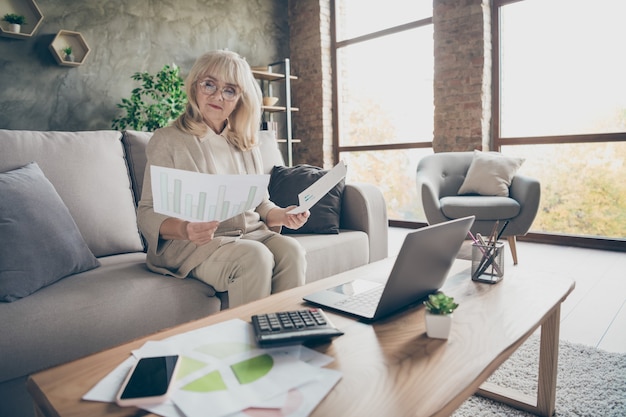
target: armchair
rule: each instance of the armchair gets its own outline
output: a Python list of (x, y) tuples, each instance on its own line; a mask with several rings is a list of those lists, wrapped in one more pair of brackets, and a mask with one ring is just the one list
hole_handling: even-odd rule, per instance
[(516, 174), (511, 180), (508, 196), (488, 196), (476, 194), (458, 194), (459, 190), (463, 184), (474, 157), (474, 152), (446, 152), (430, 155), (422, 159), (417, 167), (416, 176), (418, 194), (421, 198), (426, 218), (430, 225), (474, 214), (476, 218), (471, 230), (475, 234), (489, 235), (496, 221), (510, 221), (501, 236), (507, 238), (515, 265), (518, 261), (516, 249), (516, 236), (521, 236), (527, 233), (537, 213), (540, 199), (540, 184), (536, 179)]

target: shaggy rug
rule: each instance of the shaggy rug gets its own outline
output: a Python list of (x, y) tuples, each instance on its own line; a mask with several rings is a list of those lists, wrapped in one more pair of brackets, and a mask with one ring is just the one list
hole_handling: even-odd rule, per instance
[[(559, 352), (555, 417), (626, 417), (626, 354), (611, 353), (583, 345), (560, 341)], [(512, 388), (529, 395), (535, 395), (537, 387), (538, 352), (539, 337), (533, 334), (488, 380), (504, 387)], [(472, 396), (451, 416), (456, 417), (493, 417), (497, 416), (516, 417), (531, 417), (533, 415), (478, 396)]]

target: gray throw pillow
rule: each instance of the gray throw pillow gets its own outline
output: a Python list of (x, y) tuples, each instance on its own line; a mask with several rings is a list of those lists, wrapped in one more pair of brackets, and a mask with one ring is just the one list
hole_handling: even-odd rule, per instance
[[(298, 194), (307, 188), (329, 171), (317, 167), (304, 164), (291, 167), (275, 166), (272, 171), (268, 188), (271, 201), (282, 207), (293, 205), (298, 205)], [(283, 234), (309, 233), (328, 234), (338, 234), (340, 221), (342, 196), (345, 185), (345, 179), (343, 179), (316, 204), (310, 210), (310, 216), (308, 220), (300, 229), (294, 230), (285, 227), (281, 228)]]
[(477, 194), (485, 196), (496, 196), (509, 197), (509, 188), (513, 178), (525, 159), (517, 157), (507, 157), (498, 152), (483, 152), (475, 150), (474, 155), (465, 179), (458, 192), (459, 195), (468, 194)]
[(87, 246), (67, 208), (53, 186), (36, 163), (33, 162), (23, 167), (0, 174), (0, 302), (11, 302), (27, 296), (42, 288), (70, 275), (99, 267), (99, 263)]

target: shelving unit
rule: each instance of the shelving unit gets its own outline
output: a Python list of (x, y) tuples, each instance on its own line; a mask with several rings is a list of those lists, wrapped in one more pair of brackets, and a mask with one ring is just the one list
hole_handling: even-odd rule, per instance
[[(44, 17), (35, 1), (33, 0), (0, 0), (0, 18), (6, 14), (12, 13), (25, 16), (26, 22), (27, 23), (21, 26), (22, 31), (18, 33), (10, 31), (8, 22), (0, 21), (0, 36), (18, 39), (28, 39), (34, 35), (42, 22)], [(29, 32), (25, 30), (30, 29)]]
[[(89, 47), (81, 33), (67, 30), (60, 30), (55, 37), (49, 47), (52, 54), (59, 65), (64, 66), (78, 66), (84, 63), (85, 60), (90, 51)], [(68, 46), (72, 47), (72, 54), (74, 57), (74, 61), (69, 61), (64, 58), (63, 49)]]
[[(274, 106), (262, 106), (264, 122), (275, 122), (274, 116), (279, 114), (284, 115), (283, 122), (281, 126), (281, 133), (284, 133), (284, 138), (277, 137), (278, 142), (284, 143), (286, 148), (286, 162), (288, 166), (293, 166), (293, 143), (299, 143), (300, 139), (294, 139), (292, 135), (292, 113), (300, 110), (291, 105), (291, 81), (296, 80), (298, 77), (291, 74), (290, 63), (290, 59), (286, 58), (262, 68), (256, 67), (252, 70), (254, 77), (259, 80), (261, 89), (264, 97), (274, 96), (280, 99)], [(277, 90), (279, 94), (273, 94)]]

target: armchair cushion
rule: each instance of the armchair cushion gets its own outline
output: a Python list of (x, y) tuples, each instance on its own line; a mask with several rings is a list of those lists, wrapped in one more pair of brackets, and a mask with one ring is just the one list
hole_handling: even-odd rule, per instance
[(505, 156), (497, 152), (482, 152), (475, 149), (473, 158), (464, 181), (459, 189), (458, 194), (477, 194), (485, 196), (494, 196), (509, 197), (509, 187), (514, 176), (524, 161), (523, 158)]
[(69, 275), (93, 269), (100, 265), (86, 244), (67, 208), (53, 186), (35, 162), (20, 168), (0, 174), (0, 237), (0, 301), (11, 302), (27, 296), (44, 287)]
[[(298, 194), (304, 190), (327, 173), (327, 171), (310, 165), (303, 164), (293, 167), (275, 166), (272, 171), (268, 188), (271, 201), (282, 207), (293, 205), (298, 205)], [(298, 233), (338, 234), (341, 216), (342, 196), (345, 185), (345, 179), (343, 179), (332, 189), (315, 205), (310, 210), (311, 214), (308, 221), (300, 229), (294, 230), (285, 227), (281, 230), (286, 234)]]
[(516, 217), (520, 212), (521, 206), (514, 198), (494, 196), (479, 196), (471, 195), (469, 196), (454, 196), (444, 197), (440, 200), (441, 206), (441, 210), (447, 218), (454, 219), (465, 217), (470, 215), (474, 215), (477, 221), (486, 220), (510, 219)]

